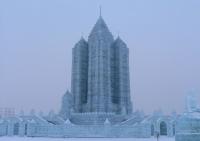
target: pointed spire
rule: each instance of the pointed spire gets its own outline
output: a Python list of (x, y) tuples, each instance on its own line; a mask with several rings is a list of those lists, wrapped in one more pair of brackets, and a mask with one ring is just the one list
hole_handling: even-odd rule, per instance
[[(75, 45), (74, 48), (85, 47), (87, 47), (87, 42), (82, 35), (79, 40)], [(68, 90), (66, 93), (70, 93)]]
[(65, 124), (71, 125), (71, 122), (68, 118), (65, 122)]
[(120, 36), (118, 35), (115, 41), (115, 45), (124, 46), (126, 47), (126, 43), (122, 40)]
[(99, 6), (100, 14), (100, 18), (102, 16), (101, 11), (102, 7), (101, 9), (101, 5)]
[(66, 94), (70, 94), (69, 90), (67, 88), (67, 90)]
[(108, 38), (112, 40), (113, 40), (113, 37), (107, 26), (105, 22), (101, 16), (101, 13), (100, 16), (97, 21), (92, 30), (89, 36), (90, 37), (88, 38), (93, 37)]
[(69, 90), (67, 90), (63, 96), (63, 98), (70, 96), (71, 94)]
[(116, 39), (116, 42), (122, 42), (124, 41), (120, 38), (119, 34)]
[[(82, 35), (80, 39), (76, 44), (77, 45), (81, 45), (86, 43), (86, 41)], [(67, 93), (70, 93), (68, 90)]]
[(117, 38), (120, 38), (119, 34), (120, 34), (118, 30), (117, 32)]
[(104, 123), (104, 125), (110, 125), (111, 124), (108, 118), (107, 117)]

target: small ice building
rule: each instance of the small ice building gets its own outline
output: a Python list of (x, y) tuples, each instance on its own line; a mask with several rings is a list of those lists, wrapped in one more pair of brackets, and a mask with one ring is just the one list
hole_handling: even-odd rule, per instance
[(154, 112), (154, 114), (148, 116), (147, 120), (150, 122), (151, 130), (151, 136), (156, 136), (156, 133), (159, 133), (160, 136), (166, 136), (171, 137), (175, 136), (176, 120), (176, 119), (178, 115), (174, 113), (173, 113), (170, 115), (164, 115), (162, 112), (161, 114), (158, 110), (158, 112)]
[(180, 116), (177, 120), (176, 129), (176, 141), (200, 141), (200, 108), (197, 102), (197, 98), (195, 94), (193, 93), (194, 94), (189, 94), (187, 97), (186, 108), (186, 112)]

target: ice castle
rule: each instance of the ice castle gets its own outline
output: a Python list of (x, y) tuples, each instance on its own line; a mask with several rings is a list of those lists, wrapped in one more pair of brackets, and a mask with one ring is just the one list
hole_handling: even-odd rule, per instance
[[(194, 110), (196, 106), (194, 100), (189, 105), (189, 112), (180, 116), (175, 114), (167, 116), (162, 114), (162, 112), (156, 112), (151, 115), (146, 115), (142, 112), (138, 111), (133, 112), (130, 91), (129, 64), (129, 50), (124, 41), (118, 36), (115, 40), (113, 37), (101, 15), (100, 15), (87, 40), (82, 37), (75, 45), (72, 52), (72, 69), (71, 92), (67, 90), (62, 99), (62, 103), (60, 111), (58, 114), (51, 112), (47, 115), (37, 115), (33, 112), (28, 115), (21, 114), (17, 116), (0, 117), (0, 136), (12, 136), (16, 135), (20, 136), (37, 137), (112, 137), (131, 138), (129, 137), (148, 138), (155, 135), (155, 133), (166, 136), (176, 136), (177, 141), (182, 141), (185, 131), (189, 133), (199, 133), (200, 121), (199, 119), (189, 115), (195, 115)], [(190, 123), (198, 125), (194, 130), (190, 128)], [(189, 116), (191, 120), (187, 120)], [(196, 138), (200, 138), (198, 134)], [(196, 111), (199, 115), (199, 111)]]

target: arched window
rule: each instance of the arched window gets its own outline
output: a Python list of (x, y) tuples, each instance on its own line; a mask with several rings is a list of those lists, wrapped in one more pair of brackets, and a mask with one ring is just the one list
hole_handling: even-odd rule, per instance
[(7, 122), (6, 129), (6, 135), (8, 135), (8, 124)]
[(25, 127), (25, 135), (27, 135), (27, 128), (28, 126), (26, 122)]
[(18, 135), (19, 133), (19, 123), (15, 123), (14, 126), (14, 135)]
[(175, 124), (173, 123), (172, 127), (173, 125), (173, 135), (175, 135)]
[(155, 133), (154, 129), (154, 125), (151, 125), (151, 136), (154, 136), (154, 131)]
[(167, 133), (167, 125), (163, 120), (160, 124), (160, 135), (165, 135), (166, 137)]

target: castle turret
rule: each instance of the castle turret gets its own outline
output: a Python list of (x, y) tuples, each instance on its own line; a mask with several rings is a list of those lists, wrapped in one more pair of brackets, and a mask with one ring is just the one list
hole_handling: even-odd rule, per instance
[(68, 119), (70, 116), (70, 112), (73, 107), (73, 103), (72, 94), (68, 91), (63, 95), (62, 100), (61, 109), (59, 113), (60, 116), (64, 119)]
[(131, 101), (130, 92), (129, 65), (129, 50), (126, 45), (124, 41), (118, 36), (118, 37), (114, 42), (112, 48), (112, 56), (113, 60), (112, 64), (113, 64), (111, 68), (112, 72), (112, 78), (111, 76), (112, 84), (112, 102), (116, 104), (117, 104), (117, 113), (121, 113), (121, 114), (125, 112), (127, 114), (133, 113), (132, 112), (132, 105)]
[(82, 112), (83, 108), (83, 105), (87, 103), (87, 91), (88, 85), (87, 87), (88, 77), (88, 45), (84, 38), (82, 37), (78, 43), (77, 43), (73, 49), (73, 52), (72, 57), (73, 55), (72, 62), (72, 83), (71, 88), (73, 95), (74, 108), (74, 112)]
[(88, 39), (89, 55), (89, 62), (88, 83), (88, 111), (91, 112), (112, 112), (111, 90), (110, 85), (111, 85), (110, 74), (110, 52), (111, 46), (113, 42), (113, 37), (104, 21), (102, 17), (100, 16), (98, 20), (92, 30), (90, 34)]

